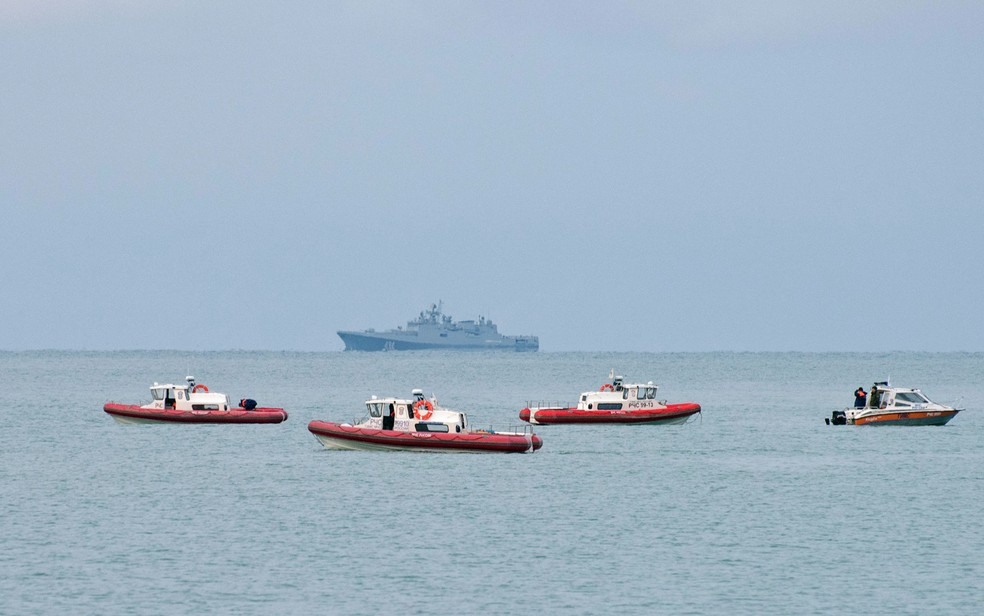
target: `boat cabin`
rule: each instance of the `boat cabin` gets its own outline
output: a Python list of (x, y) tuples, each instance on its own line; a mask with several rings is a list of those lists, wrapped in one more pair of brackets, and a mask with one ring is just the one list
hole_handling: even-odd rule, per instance
[(933, 404), (919, 389), (892, 387), (886, 382), (874, 383), (870, 390), (865, 408), (872, 409), (922, 409)]
[(374, 396), (365, 402), (369, 415), (368, 419), (358, 425), (367, 428), (408, 432), (460, 432), (467, 431), (467, 414), (437, 406), (436, 398), (426, 399), (421, 389), (413, 389), (413, 399), (381, 398)]
[(659, 405), (665, 405), (665, 401), (656, 401), (656, 394), (659, 386), (650, 381), (645, 384), (624, 384), (622, 376), (615, 376), (611, 384), (605, 383), (599, 391), (582, 393), (577, 406), (578, 410), (627, 410), (652, 407)]
[(204, 385), (196, 385), (194, 377), (187, 377), (187, 384), (183, 385), (153, 383), (150, 389), (153, 400), (146, 408), (152, 408), (170, 410), (197, 411), (227, 411), (230, 406), (227, 395), (219, 393), (210, 393)]

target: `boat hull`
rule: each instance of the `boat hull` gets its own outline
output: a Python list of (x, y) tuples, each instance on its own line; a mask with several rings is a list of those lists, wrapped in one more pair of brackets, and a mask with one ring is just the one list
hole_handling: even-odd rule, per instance
[(387, 450), (445, 452), (500, 453), (531, 453), (542, 447), (542, 439), (534, 434), (479, 432), (449, 433), (419, 432), (405, 432), (365, 428), (339, 423), (314, 420), (309, 423), (308, 429), (326, 448), (336, 449), (372, 451)]
[(518, 337), (502, 336), (498, 339), (475, 339), (471, 337), (456, 339), (441, 338), (436, 336), (431, 339), (400, 332), (386, 333), (352, 332), (339, 331), (337, 333), (344, 343), (346, 351), (402, 351), (425, 350), (452, 350), (475, 351), (498, 350), (524, 352), (534, 352), (538, 350), (538, 341), (527, 337)]
[(227, 411), (210, 410), (194, 411), (167, 409), (152, 409), (134, 405), (111, 403), (104, 404), (104, 411), (120, 423), (131, 424), (164, 423), (227, 424), (281, 423), (289, 416), (283, 408), (259, 407), (249, 410), (242, 408), (232, 408)]
[(644, 423), (653, 424), (677, 424), (684, 423), (693, 415), (701, 412), (701, 405), (694, 403), (679, 403), (660, 408), (651, 408), (631, 410), (582, 410), (575, 408), (525, 408), (520, 411), (520, 419), (533, 424), (632, 424)]
[(856, 425), (909, 426), (941, 426), (947, 424), (960, 410), (948, 410), (908, 411), (883, 413), (855, 418), (852, 423)]

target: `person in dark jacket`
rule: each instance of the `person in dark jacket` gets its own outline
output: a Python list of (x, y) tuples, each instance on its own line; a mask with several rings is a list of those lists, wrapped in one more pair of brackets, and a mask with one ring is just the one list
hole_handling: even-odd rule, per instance
[(865, 407), (867, 394), (863, 389), (863, 387), (859, 387), (855, 392), (855, 400), (854, 404), (855, 408), (861, 408)]

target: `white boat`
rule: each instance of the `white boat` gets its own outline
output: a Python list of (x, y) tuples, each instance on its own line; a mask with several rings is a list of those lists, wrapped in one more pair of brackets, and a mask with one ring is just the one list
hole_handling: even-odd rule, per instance
[(471, 430), (465, 413), (439, 406), (434, 398), (426, 400), (421, 389), (414, 389), (412, 399), (386, 398), (373, 397), (365, 402), (369, 417), (352, 424), (314, 420), (309, 423), (308, 430), (328, 449), (512, 453), (531, 453), (542, 447), (542, 440), (529, 429), (518, 432), (507, 432), (487, 430)]
[(833, 412), (831, 418), (825, 418), (827, 425), (944, 425), (960, 412), (960, 409), (932, 402), (919, 389), (898, 387), (892, 387), (888, 381), (875, 383), (868, 394), (864, 406), (852, 407)]

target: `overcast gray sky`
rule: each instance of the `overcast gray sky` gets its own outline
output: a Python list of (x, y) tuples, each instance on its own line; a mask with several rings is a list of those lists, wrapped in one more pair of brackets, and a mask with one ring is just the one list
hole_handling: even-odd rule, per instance
[(0, 349), (342, 349), (336, 329), (394, 328), (439, 299), (456, 319), (490, 316), (506, 334), (538, 334), (544, 351), (871, 350), (984, 351), (984, 202), (984, 2), (893, 1), (489, 2), (3, 0), (0, 9)]

